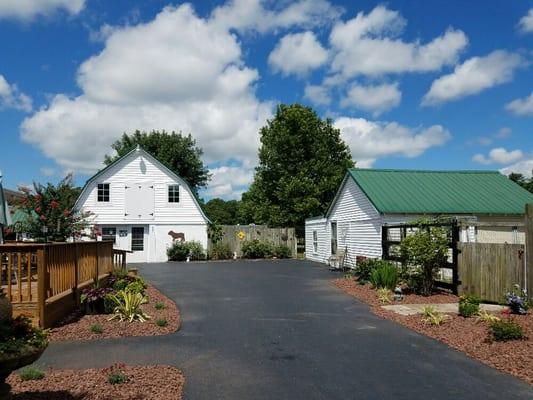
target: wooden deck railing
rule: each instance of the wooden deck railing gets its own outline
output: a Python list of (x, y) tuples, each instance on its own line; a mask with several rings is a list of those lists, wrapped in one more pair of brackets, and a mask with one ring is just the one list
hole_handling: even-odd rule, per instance
[(42, 326), (47, 327), (72, 310), (79, 302), (80, 290), (104, 278), (115, 268), (126, 268), (126, 251), (114, 250), (112, 242), (75, 242), (68, 243), (33, 244), (23, 243), (0, 245), (1, 284), (13, 306), (15, 314), (23, 313), (32, 315), (35, 320)]

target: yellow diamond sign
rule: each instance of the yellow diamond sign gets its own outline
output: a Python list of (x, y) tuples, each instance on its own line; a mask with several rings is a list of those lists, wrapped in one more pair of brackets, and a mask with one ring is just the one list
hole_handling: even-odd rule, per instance
[(243, 240), (245, 237), (245, 233), (243, 231), (239, 231), (237, 234), (237, 237), (241, 240)]

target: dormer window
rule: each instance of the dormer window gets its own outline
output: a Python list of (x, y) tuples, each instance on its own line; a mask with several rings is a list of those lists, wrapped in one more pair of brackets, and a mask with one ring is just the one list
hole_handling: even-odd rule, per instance
[(168, 202), (171, 203), (179, 203), (179, 185), (175, 184), (173, 185), (169, 185), (168, 188)]
[(101, 183), (103, 184), (98, 184), (97, 189), (97, 201), (100, 202), (109, 202), (110, 200), (110, 184), (108, 183)]

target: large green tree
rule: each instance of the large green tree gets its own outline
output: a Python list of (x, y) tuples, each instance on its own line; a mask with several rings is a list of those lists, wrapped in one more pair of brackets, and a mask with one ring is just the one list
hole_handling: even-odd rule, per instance
[(131, 134), (124, 133), (120, 139), (113, 143), (111, 147), (118, 153), (114, 156), (106, 156), (104, 161), (107, 166), (120, 157), (126, 154), (139, 145), (151, 154), (186, 181), (194, 192), (197, 193), (199, 189), (206, 186), (210, 178), (208, 170), (204, 165), (201, 157), (203, 153), (202, 149), (197, 146), (195, 141), (190, 134), (186, 135), (174, 132), (170, 133), (163, 131), (142, 132), (138, 130)]
[(347, 169), (353, 166), (349, 148), (340, 137), (340, 131), (334, 128), (330, 119), (323, 120), (310, 108), (298, 104), (278, 106), (276, 114), (261, 130), (261, 146), (259, 152), (259, 162), (253, 182), (247, 192), (243, 194), (240, 213), (244, 221), (273, 226), (289, 226), (302, 227), (306, 218), (323, 214), (333, 199)]
[(215, 223), (222, 225), (234, 225), (239, 223), (238, 214), (240, 202), (236, 200), (230, 200), (226, 201), (222, 199), (218, 198), (214, 198), (205, 203), (203, 207), (209, 219)]
[(509, 174), (509, 179), (510, 179), (518, 184), (527, 190), (533, 193), (533, 175), (531, 178), (527, 178), (527, 177), (520, 173), (513, 173)]

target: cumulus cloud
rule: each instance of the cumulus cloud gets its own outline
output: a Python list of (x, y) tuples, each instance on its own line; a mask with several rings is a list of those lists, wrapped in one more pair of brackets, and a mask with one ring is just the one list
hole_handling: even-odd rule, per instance
[(271, 115), (272, 103), (258, 100), (253, 90), (259, 72), (246, 66), (242, 58), (240, 44), (232, 33), (209, 20), (198, 17), (190, 5), (165, 7), (152, 21), (111, 30), (100, 53), (88, 59), (78, 68), (77, 81), (82, 93), (77, 98), (57, 93), (46, 106), (22, 122), (21, 133), (23, 141), (33, 144), (64, 168), (89, 173), (101, 167), (104, 155), (110, 151), (110, 144), (123, 133), (139, 129), (145, 130), (160, 129), (190, 131), (203, 149), (206, 162), (223, 161), (229, 156), (244, 163), (255, 159), (259, 143), (258, 130)]
[(280, 72), (285, 75), (293, 74), (300, 75), (304, 75), (312, 70), (321, 66), (327, 61), (328, 53), (319, 42), (313, 32), (307, 31), (302, 33), (288, 34), (282, 37), (268, 58), (268, 62), (273, 69)]
[(50, 177), (56, 174), (56, 172), (55, 168), (51, 167), (41, 167), (40, 170), (41, 175), (45, 176), (46, 177)]
[(454, 100), (467, 96), (476, 94), (486, 89), (511, 81), (514, 73), (517, 68), (524, 65), (524, 60), (520, 55), (501, 50), (497, 50), (483, 57), (474, 57), (455, 67), (454, 73), (442, 76), (433, 82), (429, 91), (424, 97), (422, 101), (422, 105), (435, 105)]
[(410, 158), (418, 156), (430, 148), (443, 145), (452, 137), (449, 131), (440, 125), (435, 125), (427, 127), (410, 128), (394, 122), (371, 121), (361, 118), (354, 118), (342, 117), (335, 120), (334, 124), (336, 128), (340, 129), (342, 138), (349, 144), (353, 158), (357, 161), (357, 165), (361, 167), (370, 167), (376, 159), (388, 156), (402, 156)]
[(232, 166), (223, 166), (211, 169), (212, 178), (206, 190), (203, 191), (203, 194), (209, 197), (220, 197), (228, 199), (238, 199), (252, 181), (253, 181), (254, 169), (243, 165), (238, 167)]
[(525, 116), (529, 115), (533, 115), (533, 92), (528, 96), (521, 99), (516, 99), (510, 102), (505, 106), (506, 110), (517, 115)]
[(476, 145), (487, 146), (493, 143), (494, 141), (509, 138), (512, 134), (512, 130), (508, 127), (502, 127), (496, 132), (491, 135), (484, 136), (480, 136), (474, 139), (467, 142), (467, 144), (472, 145)]
[(533, 8), (528, 11), (528, 12), (525, 16), (520, 19), (518, 26), (519, 30), (523, 33), (529, 33), (533, 32)]
[(30, 97), (23, 93), (19, 91), (18, 87), (14, 84), (9, 84), (3, 75), (0, 74), (0, 109), (11, 108), (27, 112), (30, 112), (32, 109), (32, 101)]
[(330, 39), (334, 54), (332, 65), (332, 70), (339, 73), (348, 78), (358, 75), (376, 76), (395, 73), (435, 71), (446, 65), (454, 64), (469, 42), (466, 36), (462, 31), (450, 28), (445, 32), (428, 43), (424, 44), (417, 40), (408, 43), (397, 37), (402, 33), (406, 23), (405, 19), (396, 11), (390, 10), (383, 6), (377, 6), (368, 14), (361, 12), (354, 18), (350, 20), (337, 22), (331, 32)]
[(316, 105), (329, 105), (332, 99), (331, 98), (328, 87), (321, 85), (311, 85), (307, 84), (304, 89), (304, 97), (309, 100)]
[(85, 0), (15, 0), (11, 1), (0, 1), (0, 18), (12, 18), (22, 20), (30, 20), (38, 16), (48, 16), (59, 11), (63, 11), (71, 15), (75, 15), (81, 12), (85, 5)]
[(398, 83), (394, 83), (390, 84), (386, 84), (363, 86), (364, 85), (355, 84), (351, 86), (346, 95), (341, 101), (341, 106), (346, 107), (352, 107), (371, 112), (376, 116), (399, 105), (401, 101), (402, 94), (398, 88)]
[(487, 156), (481, 154), (477, 154), (473, 156), (472, 161), (482, 164), (504, 164), (513, 163), (523, 158), (524, 154), (521, 150), (515, 150), (509, 151), (501, 147), (492, 149)]
[(302, 0), (291, 2), (284, 8), (285, 2), (280, 2), (281, 7), (274, 10), (265, 7), (266, 0), (234, 0), (214, 9), (211, 15), (211, 22), (223, 29), (234, 29), (241, 32), (254, 31), (261, 33), (289, 28), (295, 26), (306, 28), (328, 25), (338, 18), (343, 12), (342, 8), (333, 5), (325, 0)]
[(533, 165), (533, 158), (528, 158), (530, 159), (525, 159), (500, 169), (500, 172), (508, 176), (510, 173), (520, 173), (527, 177), (532, 177)]

